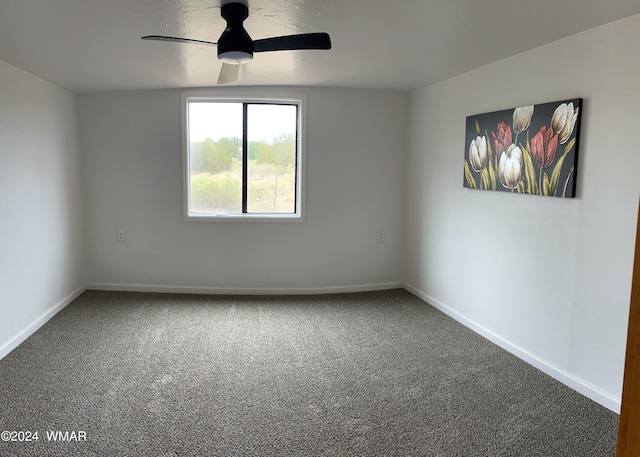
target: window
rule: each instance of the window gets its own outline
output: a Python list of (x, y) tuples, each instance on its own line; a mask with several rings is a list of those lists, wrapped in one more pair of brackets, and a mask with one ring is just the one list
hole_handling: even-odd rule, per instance
[(188, 219), (301, 219), (301, 156), (302, 98), (252, 99), (227, 98), (185, 95), (183, 99), (185, 127), (185, 214)]

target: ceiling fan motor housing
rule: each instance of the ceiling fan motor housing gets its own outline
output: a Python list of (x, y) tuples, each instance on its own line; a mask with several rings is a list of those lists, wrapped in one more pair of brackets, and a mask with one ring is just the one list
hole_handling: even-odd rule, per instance
[(237, 64), (248, 62), (253, 58), (254, 46), (252, 39), (243, 27), (243, 22), (248, 16), (248, 8), (245, 4), (239, 3), (227, 3), (221, 7), (221, 15), (227, 22), (227, 26), (218, 41), (218, 58), (225, 62)]
[(155, 35), (144, 36), (142, 39), (217, 46), (218, 50), (218, 58), (225, 63), (222, 67), (218, 83), (222, 84), (237, 80), (239, 65), (252, 60), (254, 52), (313, 50), (326, 50), (331, 49), (331, 41), (328, 33), (306, 33), (265, 38), (253, 41), (245, 29), (243, 25), (249, 14), (247, 0), (220, 0), (225, 3), (221, 7), (221, 15), (226, 22), (226, 27), (217, 43), (213, 42), (182, 37)]

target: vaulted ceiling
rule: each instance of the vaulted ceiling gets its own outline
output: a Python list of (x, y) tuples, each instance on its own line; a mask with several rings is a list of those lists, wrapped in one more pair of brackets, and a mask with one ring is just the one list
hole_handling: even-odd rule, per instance
[[(640, 13), (640, 0), (249, 0), (249, 18), (243, 23), (253, 39), (289, 34), (325, 31), (331, 35), (333, 46), (331, 51), (292, 51), (261, 53), (241, 68), (239, 80), (231, 85), (314, 85), (409, 90), (420, 88), (481, 66), (618, 19)], [(1, 0), (0, 5), (0, 59), (58, 85), (76, 92), (153, 88), (215, 86), (221, 64), (217, 59), (215, 47), (140, 40), (143, 35), (172, 35), (216, 42), (226, 24), (220, 16), (220, 0)]]

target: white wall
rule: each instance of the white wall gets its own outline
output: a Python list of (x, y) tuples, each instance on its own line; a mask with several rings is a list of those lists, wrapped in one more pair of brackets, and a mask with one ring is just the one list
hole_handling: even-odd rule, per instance
[[(186, 222), (182, 220), (182, 197), (180, 91), (141, 91), (82, 95), (79, 102), (81, 145), (85, 160), (86, 196), (90, 287), (142, 290), (183, 290), (223, 292), (302, 292), (354, 290), (402, 285), (402, 253), (404, 226), (404, 173), (408, 96), (400, 93), (350, 89), (294, 88), (307, 94), (306, 206), (304, 222)], [(386, 232), (386, 241), (380, 244), (376, 238), (379, 230)], [(126, 242), (117, 242), (118, 229), (126, 232)]]
[[(636, 58), (640, 36), (640, 15), (601, 27), (481, 68), (413, 93), (410, 111), (411, 132), (407, 169), (406, 283), (417, 294), (551, 374), (614, 410), (619, 408), (622, 380), (640, 180), (640, 143), (638, 139), (640, 95), (640, 62)], [(564, 199), (470, 190), (462, 188), (465, 120), (467, 115), (582, 96), (584, 102), (576, 199)]]
[(10, 65), (0, 61), (0, 317), (0, 358), (9, 352), (79, 293), (84, 283), (84, 253), (80, 157), (77, 146), (76, 115), (76, 101), (74, 95)]

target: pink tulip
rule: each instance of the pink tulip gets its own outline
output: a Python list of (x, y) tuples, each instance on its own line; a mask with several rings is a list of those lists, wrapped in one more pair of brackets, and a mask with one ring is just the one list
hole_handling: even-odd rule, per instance
[(502, 153), (506, 151), (512, 143), (512, 134), (511, 127), (507, 123), (503, 121), (498, 124), (497, 129), (497, 133), (492, 131), (492, 135), (496, 157), (499, 162)]
[(554, 134), (554, 130), (543, 125), (536, 134), (532, 137), (530, 142), (532, 157), (535, 164), (539, 169), (548, 168), (553, 163), (558, 145), (558, 133)]

